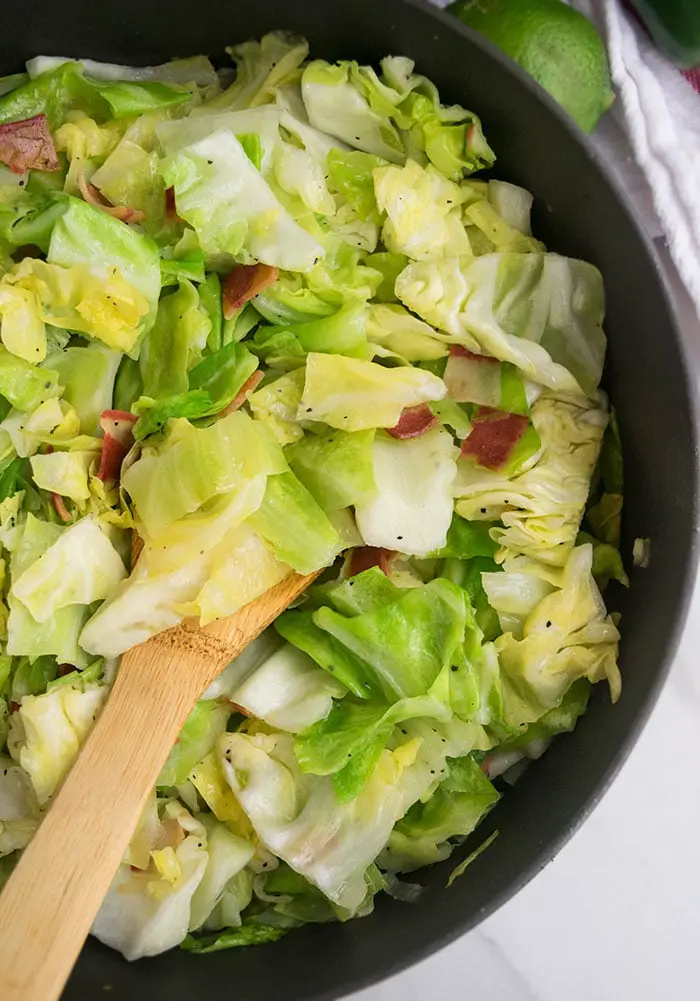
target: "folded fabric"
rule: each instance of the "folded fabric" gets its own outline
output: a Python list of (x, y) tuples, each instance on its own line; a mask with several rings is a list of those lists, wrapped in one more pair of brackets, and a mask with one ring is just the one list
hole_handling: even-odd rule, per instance
[[(700, 309), (700, 107), (700, 74), (692, 72), (683, 73), (661, 54), (640, 23), (615, 0), (576, 0), (572, 4), (593, 20), (606, 40), (617, 99), (613, 114), (623, 126), (632, 149), (637, 166), (645, 177), (662, 232), (679, 273), (699, 313)], [(656, 236), (654, 220), (650, 220), (644, 206), (647, 195), (636, 181), (631, 188), (635, 202), (652, 235)], [(604, 122), (594, 140), (604, 145), (611, 129)], [(618, 160), (617, 173), (623, 172), (630, 167)]]

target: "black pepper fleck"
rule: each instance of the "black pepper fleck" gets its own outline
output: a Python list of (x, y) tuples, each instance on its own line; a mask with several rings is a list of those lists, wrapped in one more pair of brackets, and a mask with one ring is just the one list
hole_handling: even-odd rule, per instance
[(546, 623), (546, 628), (550, 628), (552, 624), (552, 622), (548, 620)]

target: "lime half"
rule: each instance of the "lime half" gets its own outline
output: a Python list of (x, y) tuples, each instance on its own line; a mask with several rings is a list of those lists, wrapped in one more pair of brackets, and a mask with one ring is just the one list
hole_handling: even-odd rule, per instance
[(591, 132), (613, 101), (609, 67), (604, 46), (595, 28), (588, 19), (559, 0), (457, 0), (446, 9), (464, 23), (485, 36), (517, 62), (562, 106), (584, 131)]

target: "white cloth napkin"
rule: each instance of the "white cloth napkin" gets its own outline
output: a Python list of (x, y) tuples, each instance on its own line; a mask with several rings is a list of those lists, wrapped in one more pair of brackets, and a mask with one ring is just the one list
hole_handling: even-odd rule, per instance
[[(666, 240), (670, 253), (696, 308), (700, 314), (700, 95), (691, 83), (692, 75), (684, 75), (659, 52), (642, 27), (616, 0), (571, 0), (572, 4), (593, 19), (606, 41), (617, 98), (612, 115), (623, 128), (632, 149), (638, 170), (643, 174), (648, 186), (640, 185), (638, 171), (623, 155), (612, 163), (613, 168), (622, 178), (652, 236), (658, 235), (657, 226)], [(610, 123), (604, 120), (593, 138), (605, 155), (615, 143)], [(649, 193), (658, 219), (658, 224), (647, 210)]]

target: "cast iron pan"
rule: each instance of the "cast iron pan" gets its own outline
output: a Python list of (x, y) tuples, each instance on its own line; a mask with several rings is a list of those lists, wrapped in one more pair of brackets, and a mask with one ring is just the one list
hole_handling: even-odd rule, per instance
[[(534, 231), (552, 250), (594, 262), (603, 272), (607, 289), (609, 349), (606, 382), (619, 413), (626, 465), (624, 552), (628, 559), (635, 536), (652, 538), (650, 569), (632, 571), (630, 591), (613, 596), (622, 616), (624, 697), (612, 708), (602, 685), (598, 686), (589, 711), (572, 734), (561, 738), (504, 798), (483, 827), (454, 858), (420, 875), (428, 890), (414, 906), (381, 899), (373, 916), (342, 925), (308, 926), (273, 945), (195, 957), (177, 950), (129, 965), (118, 954), (90, 940), (64, 993), (68, 1001), (112, 998), (133, 1001), (200, 1001), (204, 998), (244, 1001), (314, 1001), (339, 997), (401, 970), (463, 934), (502, 904), (549, 862), (593, 807), (633, 745), (656, 698), (675, 649), (693, 578), (697, 490), (696, 435), (694, 407), (678, 336), (655, 260), (626, 204), (585, 141), (538, 88), (511, 63), (456, 22), (415, 0), (167, 0), (105, 0), (25, 0), (4, 6), (0, 72), (15, 72), (25, 59), (39, 53), (83, 56), (123, 63), (154, 63), (175, 55), (222, 54), (224, 46), (276, 29), (291, 29), (308, 36), (315, 56), (375, 62), (386, 53), (408, 55), (439, 85), (444, 100), (462, 103), (481, 115), (488, 139), (498, 155), (496, 176), (524, 185), (535, 193)], [(444, 888), (450, 868), (496, 827), (501, 832), (495, 843), (449, 890)]]

